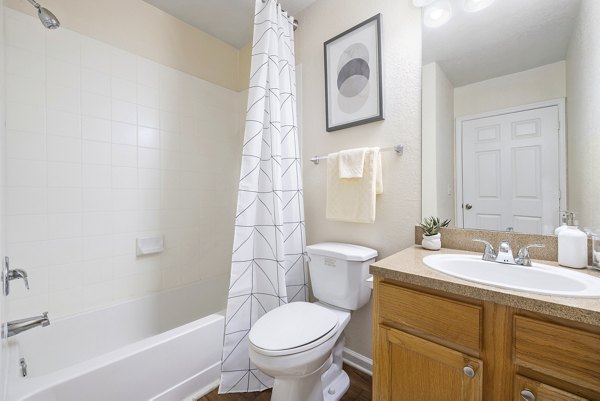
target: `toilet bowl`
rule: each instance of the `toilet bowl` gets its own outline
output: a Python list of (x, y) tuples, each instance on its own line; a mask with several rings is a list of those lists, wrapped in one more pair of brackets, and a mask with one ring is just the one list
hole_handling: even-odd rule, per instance
[(371, 290), (365, 285), (368, 275), (368, 267), (378, 254), (375, 250), (350, 244), (324, 243), (306, 247), (310, 258), (309, 266), (313, 291), (319, 302), (295, 302), (278, 307), (262, 316), (253, 326), (248, 337), (250, 360), (264, 373), (274, 378), (271, 401), (338, 401), (349, 388), (349, 379), (346, 373), (342, 370), (344, 342), (343, 331), (351, 318), (351, 310), (356, 310), (368, 302)]
[[(343, 339), (341, 335), (350, 320), (350, 313), (321, 303), (294, 302), (277, 308), (257, 321), (249, 336), (249, 350), (250, 358), (261, 371), (275, 379), (271, 401), (311, 401), (338, 400), (348, 388), (331, 389), (332, 382), (336, 379), (341, 383), (350, 381), (334, 377), (331, 373), (327, 376), (330, 380), (324, 381), (322, 376), (335, 365), (332, 351), (339, 342), (341, 347), (337, 361), (337, 368), (333, 369), (342, 375), (347, 375), (341, 369), (341, 351), (343, 351)], [(323, 394), (324, 388), (327, 393), (326, 398)]]

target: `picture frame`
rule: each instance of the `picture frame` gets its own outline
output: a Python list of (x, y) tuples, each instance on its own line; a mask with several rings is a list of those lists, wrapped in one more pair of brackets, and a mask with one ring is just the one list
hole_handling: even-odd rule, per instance
[(378, 14), (324, 42), (325, 88), (326, 118), (326, 131), (330, 132), (365, 124), (384, 119), (383, 110), (383, 84), (381, 44), (381, 14)]

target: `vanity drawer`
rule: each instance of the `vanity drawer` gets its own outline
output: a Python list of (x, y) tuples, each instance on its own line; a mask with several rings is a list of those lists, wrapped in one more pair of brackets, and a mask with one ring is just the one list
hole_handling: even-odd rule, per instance
[(433, 336), (476, 351), (481, 350), (481, 339), (482, 307), (452, 300), (425, 293), (415, 291), (387, 283), (380, 283), (379, 288), (379, 316), (384, 321), (389, 321), (415, 330), (421, 333)]
[(516, 364), (572, 383), (587, 388), (600, 392), (600, 335), (572, 328), (515, 315), (514, 321), (515, 333), (514, 354)]

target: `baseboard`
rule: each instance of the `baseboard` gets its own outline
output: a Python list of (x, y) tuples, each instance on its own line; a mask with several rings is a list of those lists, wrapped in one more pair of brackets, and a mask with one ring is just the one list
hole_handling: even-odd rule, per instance
[(354, 351), (344, 347), (343, 354), (343, 359), (345, 363), (358, 370), (369, 375), (372, 375), (373, 362), (372, 359), (366, 357)]

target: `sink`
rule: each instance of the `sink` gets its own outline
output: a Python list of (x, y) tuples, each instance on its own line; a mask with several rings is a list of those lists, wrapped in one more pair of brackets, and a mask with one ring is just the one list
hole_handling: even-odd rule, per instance
[(503, 288), (541, 294), (571, 297), (600, 297), (600, 278), (574, 271), (564, 268), (535, 263), (530, 267), (497, 263), (482, 260), (480, 256), (463, 254), (437, 254), (423, 257), (423, 263), (434, 270), (444, 273), (448, 275), (466, 280)]

